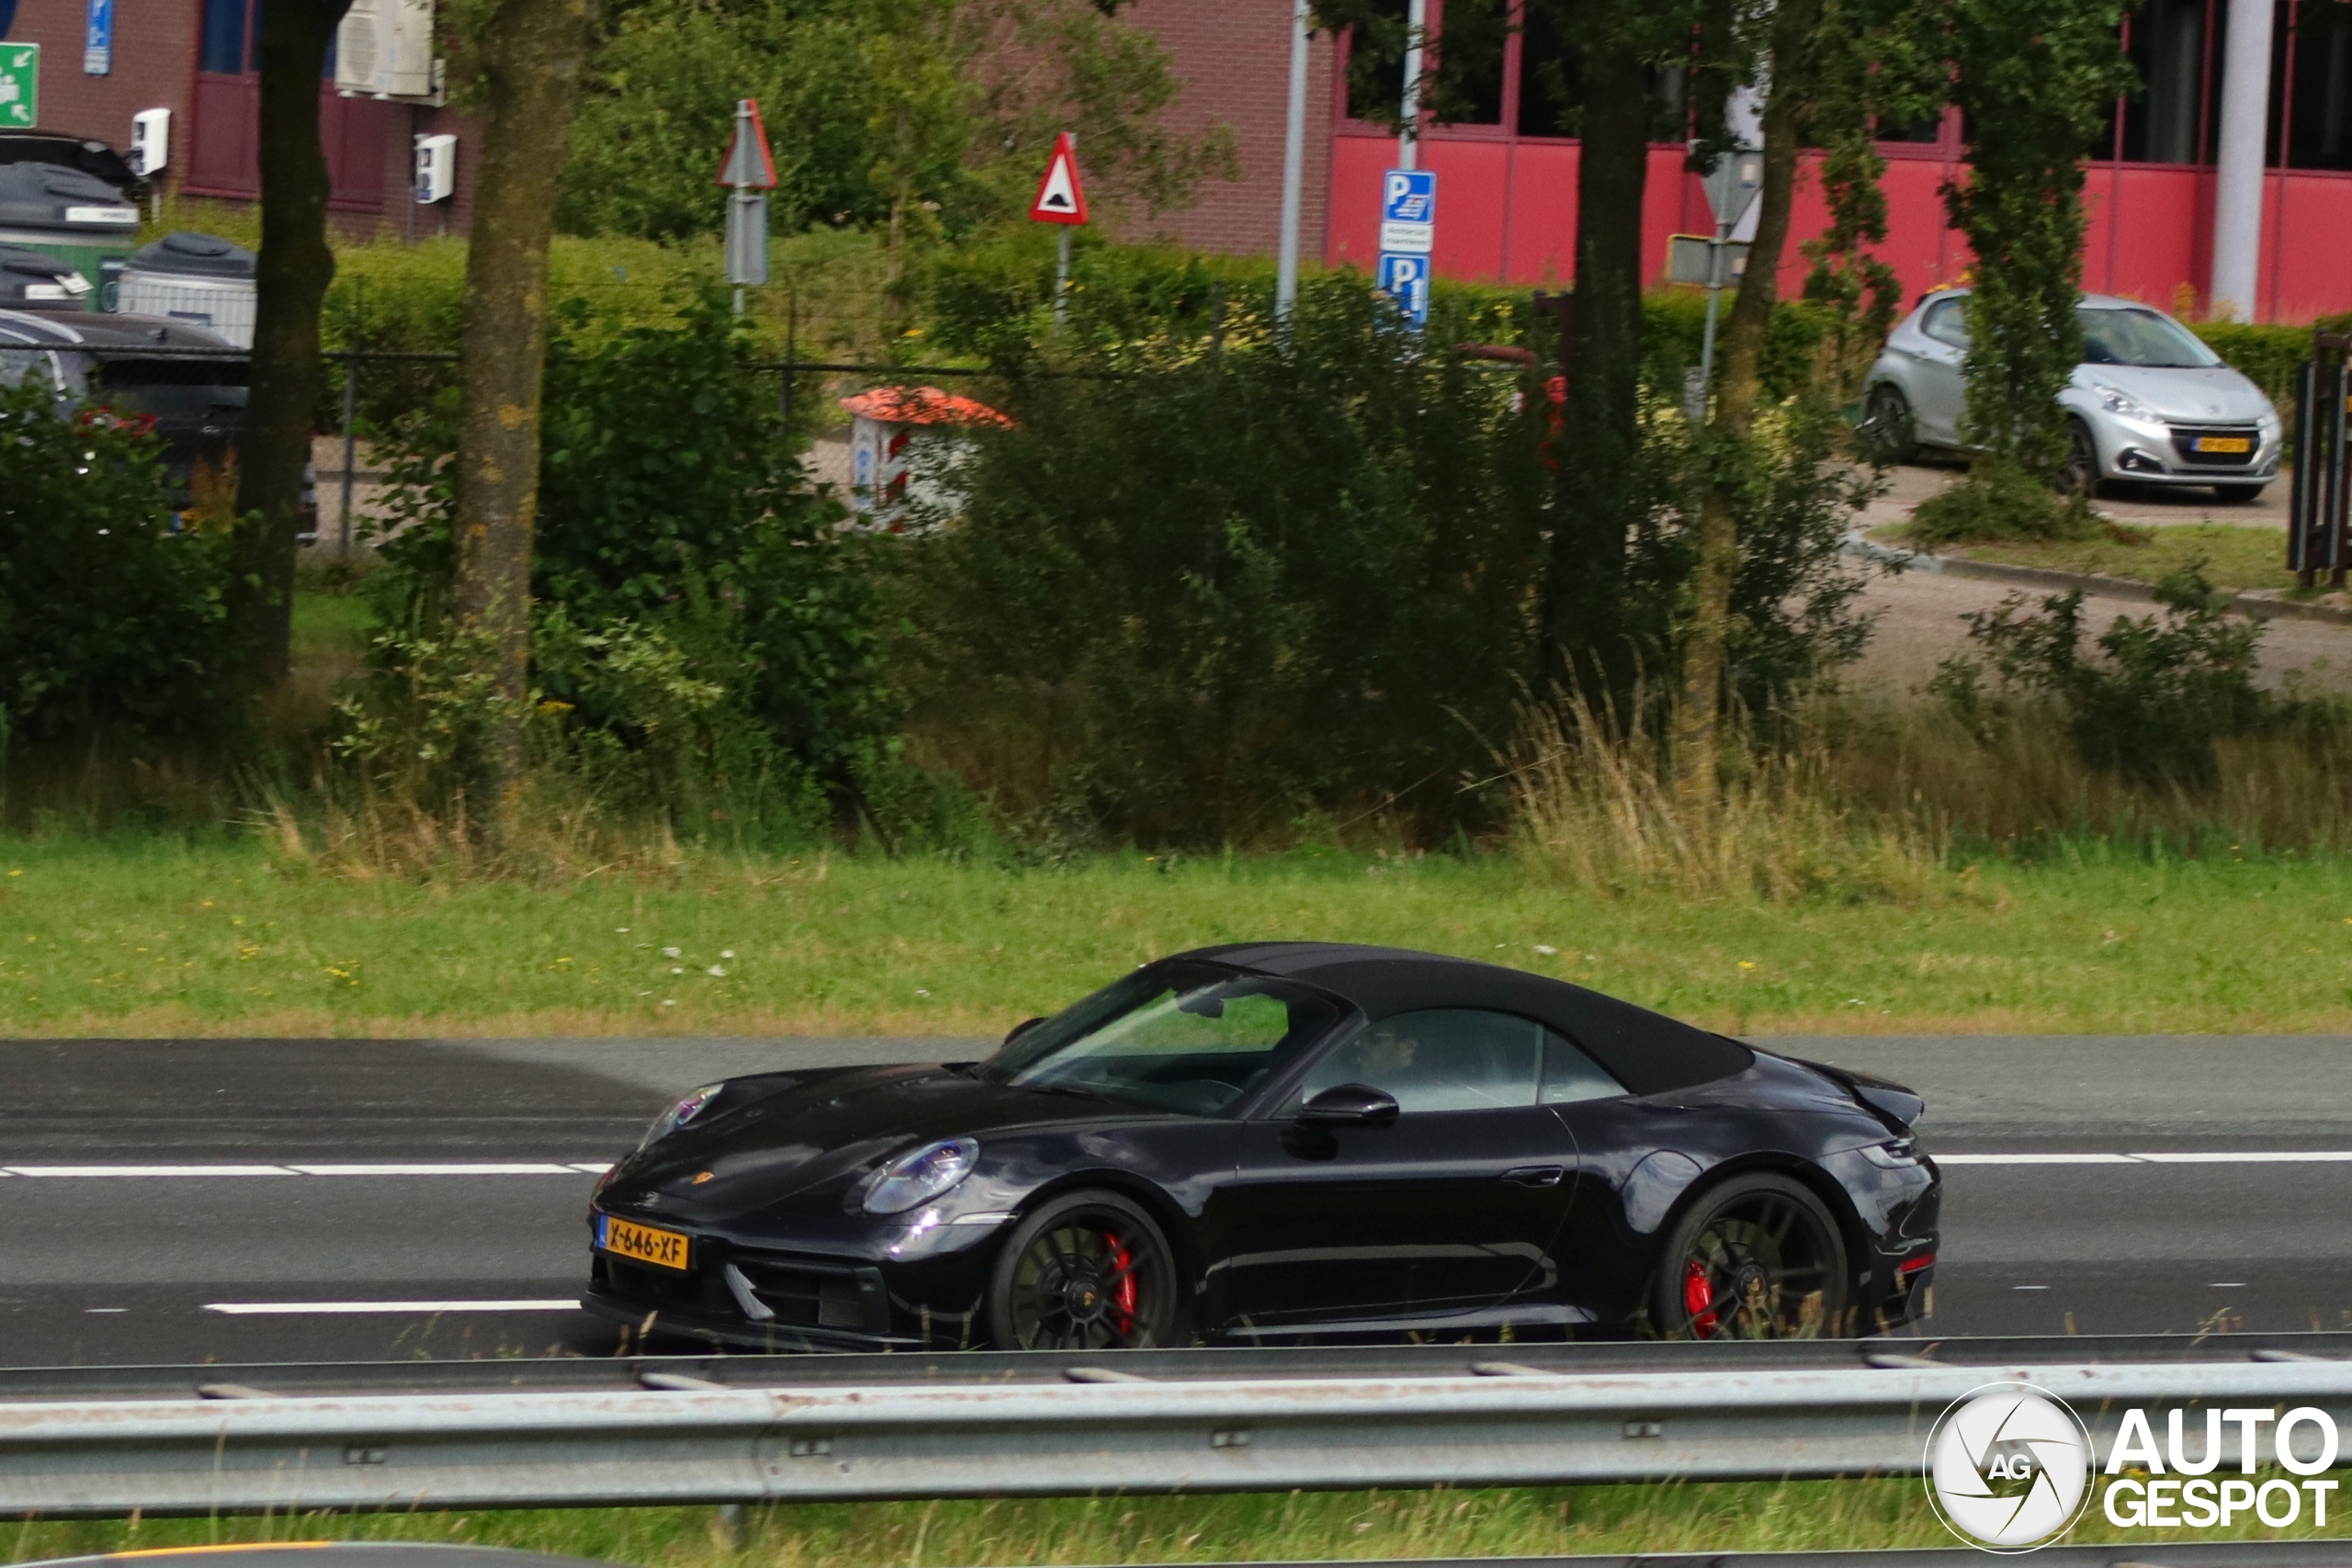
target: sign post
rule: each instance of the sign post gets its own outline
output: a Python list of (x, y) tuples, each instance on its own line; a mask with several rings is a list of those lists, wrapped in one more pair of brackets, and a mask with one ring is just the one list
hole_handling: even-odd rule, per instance
[(40, 46), (36, 43), (0, 43), (0, 130), (33, 129), (38, 122)]
[[(1758, 194), (1762, 178), (1760, 148), (1742, 146), (1718, 156), (1703, 179), (1716, 230), (1709, 244), (1707, 277), (1708, 300), (1696, 399), (1686, 395), (1686, 410), (1695, 421), (1704, 422), (1712, 393), (1712, 369), (1720, 294), (1726, 282), (1726, 259), (1732, 246), (1731, 234)], [(1744, 267), (1746, 247), (1740, 247)]]
[(1075, 135), (1066, 131), (1058, 135), (1029, 215), (1032, 220), (1061, 225), (1058, 242), (1054, 308), (1055, 329), (1058, 335), (1066, 321), (1073, 229), (1088, 221), (1088, 210), (1075, 150)]
[(1384, 177), (1376, 281), (1378, 288), (1390, 297), (1417, 331), (1427, 323), (1434, 240), (1436, 172), (1410, 167), (1387, 170)]
[(764, 286), (768, 280), (768, 230), (765, 191), (777, 185), (774, 164), (755, 99), (738, 102), (733, 140), (717, 182), (729, 190), (725, 244), (726, 279), (735, 286), (733, 303), (735, 315), (744, 313), (746, 286)]

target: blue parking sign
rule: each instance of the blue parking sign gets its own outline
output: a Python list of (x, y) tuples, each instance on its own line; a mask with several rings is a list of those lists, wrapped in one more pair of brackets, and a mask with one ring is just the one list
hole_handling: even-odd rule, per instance
[(1384, 175), (1378, 252), (1426, 255), (1433, 252), (1436, 186), (1435, 171), (1414, 169), (1390, 169)]
[(1426, 324), (1430, 301), (1430, 259), (1427, 254), (1384, 253), (1379, 256), (1376, 276), (1378, 288), (1392, 299), (1416, 329)]
[(86, 74), (106, 75), (110, 73), (115, 25), (115, 0), (87, 0), (84, 69)]

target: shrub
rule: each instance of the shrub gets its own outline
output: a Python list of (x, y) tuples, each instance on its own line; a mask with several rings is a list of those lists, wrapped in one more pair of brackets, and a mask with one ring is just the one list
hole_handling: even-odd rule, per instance
[(220, 525), (175, 532), (158, 444), (139, 422), (119, 422), (101, 410), (62, 408), (45, 375), (34, 372), (14, 385), (0, 383), (0, 742), (126, 731), (145, 738), (195, 735), (219, 724), (232, 712), (221, 687), (236, 649), (223, 608), (229, 528)]
[[(1580, 479), (1574, 439), (1554, 430), (1540, 378), (1450, 349), (1517, 331), (1497, 299), (1441, 295), (1426, 333), (1408, 332), (1360, 276), (1336, 272), (1307, 280), (1284, 343), (1261, 299), (1227, 302), (1221, 342), (1192, 313), (1159, 339), (1080, 345), (1007, 379), (1012, 428), (980, 434), (956, 479), (963, 502), (941, 535), (908, 545), (916, 728), (925, 755), (954, 763), (1012, 819), (1159, 842), (1246, 842), (1281, 836), (1303, 818), (1374, 818), (1425, 840), (1487, 823), (1493, 805), (1482, 788), (1520, 696), (1562, 679), (1602, 682), (1671, 660), (1692, 548), (1688, 502), (1705, 464), (1734, 459), (1692, 442), (1671, 410), (1651, 410), (1637, 505), (1589, 539), (1559, 520)], [(1735, 594), (1744, 691), (1767, 695), (1857, 641), (1836, 558), (1848, 497), (1826, 421), (1777, 413), (1742, 461), (1745, 558)]]
[[(2197, 567), (2166, 576), (2154, 591), (2163, 614), (2138, 618), (2119, 615), (2097, 639), (2099, 659), (2084, 657), (2083, 595), (2079, 591), (2044, 598), (2039, 612), (2027, 612), (2024, 596), (2011, 593), (1997, 609), (1969, 615), (1970, 635), (1986, 652), (2004, 682), (2056, 698), (2066, 712), (2073, 737), (2086, 763), (2143, 780), (2208, 785), (2217, 777), (2216, 740), (2257, 729), (2288, 716), (2288, 707), (2254, 685), (2262, 630), (2257, 623), (2231, 615)], [(1962, 719), (1984, 735), (1996, 723), (1975, 660), (1947, 660), (1931, 686)]]
[[(783, 775), (801, 773), (854, 794), (860, 767), (897, 715), (880, 670), (877, 591), (863, 559), (870, 542), (839, 527), (842, 509), (808, 488), (770, 381), (748, 371), (751, 344), (715, 294), (684, 300), (672, 325), (628, 324), (566, 310), (548, 378), (533, 597), (543, 607), (535, 682), (560, 721), (572, 762), (604, 762), (601, 777), (653, 808), (669, 797), (785, 793), (798, 825), (805, 794)], [(433, 412), (405, 421), (393, 477), (400, 513), (381, 546), (389, 569), (367, 584), (390, 624), (435, 638), (451, 568), (453, 409), (446, 396)]]

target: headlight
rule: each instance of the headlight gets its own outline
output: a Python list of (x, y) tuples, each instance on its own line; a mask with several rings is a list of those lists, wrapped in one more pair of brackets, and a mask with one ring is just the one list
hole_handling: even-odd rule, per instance
[(1868, 1161), (1883, 1168), (1898, 1169), (1916, 1168), (1919, 1164), (1913, 1140), (1905, 1139), (1897, 1142), (1863, 1146), (1860, 1151)]
[(2100, 384), (2093, 387), (2092, 391), (2106, 411), (2124, 417), (2140, 418), (2148, 417), (2146, 412), (2127, 394), (2116, 388)]
[(686, 1124), (699, 1115), (725, 1087), (724, 1083), (713, 1083), (699, 1088), (682, 1098), (657, 1117), (639, 1144), (640, 1148), (648, 1147)]
[(889, 1215), (906, 1211), (947, 1192), (968, 1175), (975, 1164), (980, 1148), (977, 1140), (967, 1137), (941, 1141), (905, 1154), (880, 1168), (870, 1180), (863, 1203), (867, 1213)]

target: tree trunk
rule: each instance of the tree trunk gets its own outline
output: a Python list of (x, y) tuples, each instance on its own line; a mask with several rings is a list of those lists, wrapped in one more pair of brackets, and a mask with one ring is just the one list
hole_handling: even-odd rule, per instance
[(1566, 388), (1561, 467), (1563, 523), (1555, 539), (1548, 630), (1572, 683), (1597, 680), (1612, 690), (1628, 682), (1634, 668), (1622, 612), (1637, 427), (1643, 333), (1641, 241), (1651, 108), (1649, 67), (1629, 43), (1596, 42), (1586, 56), (1583, 135), (1578, 169), (1574, 304)]
[(237, 511), (258, 523), (241, 525), (232, 620), (245, 638), (247, 676), (256, 685), (274, 684), (287, 674), (296, 542), (315, 413), (324, 389), (319, 332), (323, 302), (336, 268), (324, 227), (332, 182), (320, 139), (320, 83), (327, 48), (350, 0), (271, 0), (260, 20), (260, 176), (262, 242), (258, 254), (256, 314), (247, 411), (239, 446)]
[(1764, 145), (1758, 217), (1744, 276), (1718, 344), (1722, 371), (1708, 436), (1720, 459), (1702, 499), (1693, 611), (1685, 641), (1675, 761), (1678, 790), (1687, 803), (1712, 798), (1717, 781), (1720, 720), (1732, 591), (1741, 559), (1735, 507), (1742, 476), (1736, 457), (1752, 433), (1760, 389), (1760, 363), (1777, 297), (1778, 272), (1789, 233), (1803, 115), (1810, 94), (1813, 35), (1820, 24), (1822, 0), (1780, 0), (1771, 29), (1771, 80), (1762, 120)]
[(540, 418), (547, 318), (548, 257), (560, 176), (566, 160), (588, 39), (589, 0), (502, 0), (488, 22), (482, 49), (486, 120), (473, 207), (463, 310), (462, 413), (457, 475), (456, 607), (461, 626), (483, 633), (494, 652), (496, 689), (507, 710), (493, 730), (488, 758), (502, 813), (520, 780), (523, 759), (523, 703), (527, 694), (531, 560), (540, 464)]

